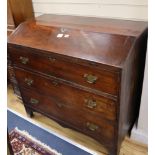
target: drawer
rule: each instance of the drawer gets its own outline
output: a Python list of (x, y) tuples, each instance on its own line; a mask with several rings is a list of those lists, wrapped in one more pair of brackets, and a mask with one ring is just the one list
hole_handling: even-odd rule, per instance
[(12, 60), (14, 64), (20, 67), (25, 68), (31, 69), (40, 72), (66, 80), (80, 85), (108, 93), (117, 96), (118, 92), (118, 74), (114, 72), (112, 72), (105, 70), (98, 69), (92, 66), (87, 66), (81, 65), (77, 63), (70, 62), (57, 56), (52, 56), (52, 54), (47, 55), (37, 51), (26, 48), (26, 50), (21, 48), (9, 48), (10, 55)]
[(112, 139), (113, 141), (114, 135), (114, 129), (113, 125), (112, 125), (100, 118), (84, 110), (78, 109), (74, 107), (71, 107), (66, 104), (58, 102), (56, 100), (31, 90), (21, 88), (21, 92), (25, 105), (30, 107), (37, 111), (42, 113), (59, 121), (59, 120), (63, 122), (63, 123), (79, 130), (95, 138), (99, 138), (98, 139), (101, 137), (106, 138), (106, 142), (111, 142)]
[(111, 120), (116, 120), (116, 102), (112, 99), (111, 99), (95, 94), (76, 88), (69, 85), (55, 78), (50, 78), (43, 76), (40, 75), (36, 73), (31, 73), (33, 72), (22, 70), (24, 69), (14, 68), (15, 72), (19, 85), (22, 85), (23, 87), (27, 87), (27, 88), (36, 90), (42, 93), (47, 96), (50, 96), (56, 99), (61, 102), (67, 103), (68, 105), (72, 107), (73, 106), (80, 109), (85, 109), (93, 113), (97, 113), (98, 114), (104, 118)]

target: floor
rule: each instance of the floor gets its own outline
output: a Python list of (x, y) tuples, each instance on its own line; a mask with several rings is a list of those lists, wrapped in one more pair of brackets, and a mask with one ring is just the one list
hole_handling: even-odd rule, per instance
[[(28, 118), (40, 125), (49, 130), (51, 130), (59, 134), (63, 137), (72, 141), (94, 152), (98, 155), (104, 155), (108, 154), (105, 152), (107, 152), (103, 146), (96, 141), (89, 137), (72, 130), (67, 128), (64, 128), (55, 122), (48, 118), (40, 114), (36, 113), (35, 114), (33, 119), (29, 118), (28, 117), (26, 113), (23, 105), (19, 99), (15, 96), (11, 87), (8, 87), (8, 108), (13, 110), (19, 113), (23, 116)], [(131, 140), (127, 137), (126, 137), (122, 144), (120, 152), (120, 155), (145, 155), (149, 154), (147, 153), (148, 151), (147, 146), (143, 145)]]

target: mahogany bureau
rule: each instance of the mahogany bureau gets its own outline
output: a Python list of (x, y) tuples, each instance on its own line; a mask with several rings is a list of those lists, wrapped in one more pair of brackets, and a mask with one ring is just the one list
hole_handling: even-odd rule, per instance
[(76, 130), (85, 134), (95, 139), (104, 145), (107, 149), (110, 155), (118, 155), (121, 143), (126, 134), (129, 133), (134, 123), (138, 116), (142, 85), (146, 51), (147, 35), (147, 22), (142, 22), (117, 20), (87, 17), (52, 15), (44, 15), (20, 24), (8, 40), (8, 50), (22, 97), (25, 108), (28, 114), (32, 117), (33, 111), (39, 112), (53, 119), (62, 125)]

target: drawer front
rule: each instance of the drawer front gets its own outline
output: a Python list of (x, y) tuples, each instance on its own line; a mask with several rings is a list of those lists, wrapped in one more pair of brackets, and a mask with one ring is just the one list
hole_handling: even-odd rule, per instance
[(14, 64), (20, 67), (29, 68), (49, 75), (61, 78), (68, 81), (76, 83), (80, 85), (84, 86), (111, 94), (117, 96), (118, 92), (118, 76), (116, 73), (105, 70), (99, 70), (93, 67), (94, 66), (90, 67), (67, 61), (63, 60), (60, 58), (51, 56), (53, 55), (37, 54), (39, 53), (38, 51), (34, 52), (31, 52), (29, 48), (29, 50), (11, 48), (9, 49), (11, 58), (12, 59)]
[(57, 120), (61, 120), (62, 121), (66, 124), (83, 132), (86, 134), (91, 136), (95, 138), (100, 138), (101, 136), (106, 139), (106, 142), (111, 142), (111, 141), (114, 137), (114, 127), (110, 124), (109, 124), (105, 121), (103, 119), (99, 118), (94, 115), (90, 114), (90, 113), (83, 110), (72, 107), (69, 107), (68, 105), (60, 103), (53, 99), (45, 96), (41, 94), (31, 90), (25, 89), (21, 89), (21, 91), (24, 102), (26, 105), (31, 107), (37, 111), (54, 118)]
[(28, 71), (23, 71), (25, 70), (15, 68), (15, 73), (19, 84), (25, 87), (32, 89), (34, 89), (42, 93), (47, 96), (51, 96), (61, 102), (67, 103), (71, 108), (73, 106), (82, 109), (86, 109), (86, 110), (91, 112), (96, 113), (104, 118), (111, 120), (116, 120), (116, 104), (114, 100), (101, 96), (93, 94), (93, 93), (86, 92), (86, 91), (75, 88), (67, 84), (63, 83), (59, 80), (46, 77), (38, 75), (37, 73), (33, 73)]

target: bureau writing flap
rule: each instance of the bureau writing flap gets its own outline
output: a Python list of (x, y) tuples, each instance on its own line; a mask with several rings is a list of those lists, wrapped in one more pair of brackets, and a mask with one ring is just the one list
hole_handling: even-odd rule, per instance
[[(121, 67), (124, 63), (137, 36), (141, 34), (146, 28), (147, 23), (143, 22), (135, 22), (123, 21), (117, 20), (107, 21), (107, 19), (101, 19), (91, 18), (91, 20), (83, 17), (74, 17), (66, 18), (66, 16), (58, 16), (58, 18), (49, 15), (45, 15), (29, 21), (22, 23), (9, 38), (7, 43), (25, 46), (52, 52), (77, 58), (91, 61), (114, 66)], [(114, 26), (110, 25), (109, 30), (107, 27), (108, 23)], [(118, 22), (121, 22), (119, 27)], [(74, 20), (72, 19), (77, 19), (78, 21)], [(131, 27), (131, 29), (128, 28)]]

